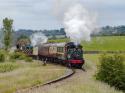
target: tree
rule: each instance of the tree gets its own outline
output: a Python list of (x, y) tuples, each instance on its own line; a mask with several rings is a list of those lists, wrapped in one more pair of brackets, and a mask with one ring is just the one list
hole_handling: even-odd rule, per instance
[(30, 41), (30, 38), (27, 36), (23, 34), (21, 36), (17, 38), (17, 40), (24, 39), (26, 39)]
[(12, 39), (12, 35), (13, 29), (12, 30), (13, 20), (11, 19), (6, 18), (4, 19), (3, 20), (3, 30), (2, 28), (4, 35), (4, 39), (3, 43), (4, 41), (5, 50), (8, 50), (11, 44)]

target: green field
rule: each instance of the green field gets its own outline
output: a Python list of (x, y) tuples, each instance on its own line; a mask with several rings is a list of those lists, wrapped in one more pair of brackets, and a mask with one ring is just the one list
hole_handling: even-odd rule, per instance
[(125, 36), (105, 36), (101, 37), (97, 37), (91, 38), (93, 39), (89, 42), (85, 42), (82, 44), (85, 50), (99, 50), (106, 51), (104, 50), (109, 51), (125, 51)]
[(62, 38), (64, 39), (51, 39), (47, 41), (50, 43), (59, 43), (63, 42), (67, 42), (71, 41), (67, 38)]
[[(86, 42), (82, 42), (82, 43), (84, 50), (89, 51), (125, 51), (125, 36), (102, 36), (100, 37), (94, 37), (90, 40), (92, 41)], [(49, 42), (61, 42), (70, 41), (67, 39), (59, 39), (61, 40), (57, 39), (59, 40), (49, 40)]]

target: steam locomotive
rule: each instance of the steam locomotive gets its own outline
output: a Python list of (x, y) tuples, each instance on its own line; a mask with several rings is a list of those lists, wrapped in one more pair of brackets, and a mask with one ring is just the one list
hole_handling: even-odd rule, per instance
[(70, 67), (75, 67), (82, 68), (83, 65), (85, 61), (84, 62), (83, 53), (82, 46), (79, 44), (75, 44), (74, 42), (71, 42), (67, 43), (47, 43), (39, 45), (37, 46), (39, 47), (33, 47), (29, 44), (30, 45), (24, 45), (23, 44), (22, 49), (20, 45), (17, 45), (17, 49), (22, 51), (26, 54), (32, 57), (38, 57), (40, 60), (45, 61), (55, 62), (57, 63), (64, 64)]

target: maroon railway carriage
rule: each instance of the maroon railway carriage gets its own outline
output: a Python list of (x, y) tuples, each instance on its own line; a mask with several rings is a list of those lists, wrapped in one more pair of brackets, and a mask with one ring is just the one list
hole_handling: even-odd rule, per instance
[(48, 43), (41, 45), (39, 45), (38, 49), (38, 53), (39, 59), (46, 61), (49, 61), (58, 63), (65, 64), (69, 66), (73, 66), (81, 68), (84, 63), (83, 54), (82, 46), (79, 44), (76, 45), (75, 43), (71, 42), (69, 43)]

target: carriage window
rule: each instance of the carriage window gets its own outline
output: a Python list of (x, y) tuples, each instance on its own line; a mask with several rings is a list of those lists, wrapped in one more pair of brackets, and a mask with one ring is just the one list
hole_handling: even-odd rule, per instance
[(58, 47), (57, 50), (59, 52), (63, 52), (63, 47)]

